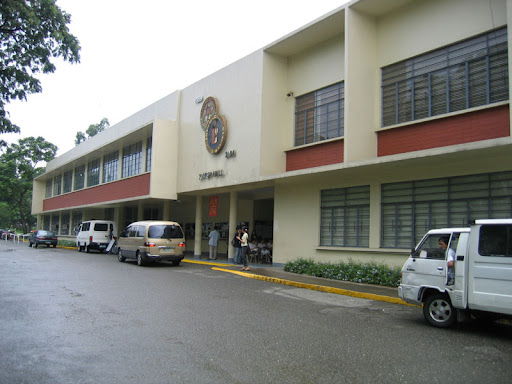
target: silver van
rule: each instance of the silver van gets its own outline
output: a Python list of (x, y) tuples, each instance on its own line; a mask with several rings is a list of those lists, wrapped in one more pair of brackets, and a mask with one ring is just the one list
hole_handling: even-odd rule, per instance
[(152, 261), (171, 261), (173, 265), (178, 266), (184, 257), (185, 239), (183, 231), (181, 227), (177, 222), (167, 221), (138, 221), (130, 224), (119, 236), (117, 247), (118, 251), (118, 261), (123, 262), (128, 258), (136, 259), (138, 265), (141, 266), (147, 262)]

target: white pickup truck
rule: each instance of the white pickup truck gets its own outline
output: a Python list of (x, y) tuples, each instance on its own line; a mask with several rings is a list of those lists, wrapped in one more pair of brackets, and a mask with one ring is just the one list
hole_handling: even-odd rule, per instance
[[(398, 289), (400, 298), (409, 304), (423, 305), (424, 318), (431, 324), (438, 327), (449, 327), (457, 321), (468, 319), (472, 315), (477, 318), (488, 319), (512, 317), (512, 219), (489, 219), (472, 221), (469, 228), (452, 228), (429, 230), (413, 251), (401, 270), (401, 283)], [(454, 259), (453, 267), (449, 266), (450, 259)]]

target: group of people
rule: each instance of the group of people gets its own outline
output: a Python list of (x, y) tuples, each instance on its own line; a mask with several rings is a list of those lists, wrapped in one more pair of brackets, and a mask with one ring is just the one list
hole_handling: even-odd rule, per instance
[[(257, 237), (256, 232), (252, 232), (251, 237), (247, 234), (248, 229), (244, 226), (237, 226), (235, 235), (231, 243), (235, 249), (234, 260), (234, 264), (243, 264), (242, 271), (249, 271), (250, 269), (248, 265), (249, 257), (255, 257), (256, 260), (261, 263), (272, 263), (272, 242), (269, 240), (264, 241), (262, 237)], [(218, 240), (219, 242), (220, 235), (216, 227), (209, 233), (209, 260), (216, 260), (217, 256)]]
[(250, 270), (248, 266), (249, 257), (255, 257), (260, 262), (265, 262), (272, 263), (272, 245), (271, 241), (264, 242), (262, 238), (257, 237), (254, 230), (250, 238), (247, 232), (247, 227), (238, 226), (236, 234), (232, 241), (232, 244), (235, 250), (234, 261), (235, 264), (243, 264), (242, 270), (246, 271)]

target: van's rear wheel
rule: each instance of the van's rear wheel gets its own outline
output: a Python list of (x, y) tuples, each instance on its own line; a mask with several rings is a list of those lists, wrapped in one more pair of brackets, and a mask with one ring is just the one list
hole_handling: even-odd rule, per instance
[(453, 307), (447, 294), (435, 293), (429, 296), (428, 296), (424, 303), (423, 312), (425, 319), (432, 325), (437, 327), (446, 328), (450, 327), (455, 323), (457, 316), (456, 311)]
[(137, 250), (136, 259), (137, 257), (137, 262), (138, 266), (143, 266), (144, 264), (144, 259), (143, 261), (142, 256), (140, 252), (138, 251)]

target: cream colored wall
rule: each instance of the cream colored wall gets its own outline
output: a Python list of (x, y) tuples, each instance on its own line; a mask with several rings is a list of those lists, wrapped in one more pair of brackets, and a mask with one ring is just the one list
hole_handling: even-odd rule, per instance
[(32, 215), (36, 215), (42, 213), (43, 213), (43, 202), (45, 195), (46, 188), (46, 183), (47, 182), (43, 181), (33, 180), (32, 202), (32, 206), (31, 211)]
[(302, 95), (341, 81), (345, 78), (345, 56), (344, 31), (340, 29), (340, 35), (334, 38), (324, 42), (312, 48), (295, 55), (289, 57), (288, 62), (288, 85), (295, 97)]
[[(262, 62), (262, 52), (258, 51), (228, 66), (200, 81), (184, 89), (181, 95), (178, 167), (178, 192), (198, 191), (207, 189), (257, 180), (260, 173)], [(228, 128), (228, 133), (225, 145), (221, 152), (215, 155), (210, 154), (205, 147), (205, 131), (201, 128), (199, 120), (202, 103), (198, 104), (194, 101), (198, 97), (205, 99), (210, 96), (216, 97), (219, 105), (220, 113), (225, 117)], [(198, 176), (203, 173), (218, 170), (224, 171), (224, 177), (200, 181)], [(226, 158), (225, 151), (236, 151), (236, 157)]]
[(347, 56), (346, 54), (347, 80), (345, 84), (345, 126), (344, 163), (377, 157), (377, 137), (375, 131), (379, 126), (380, 117), (379, 108), (379, 100), (380, 90), (379, 86), (380, 70), (375, 66), (377, 49), (376, 42), (377, 33), (375, 19), (370, 16), (348, 9), (346, 15)]
[(176, 187), (177, 179), (177, 165), (179, 148), (178, 141), (178, 132), (179, 128), (176, 121), (167, 121), (157, 120), (153, 122), (152, 143), (152, 160), (151, 175), (150, 194), (152, 198), (170, 199), (174, 200), (177, 199)]
[[(486, 148), (484, 143), (472, 143), (461, 146), (451, 154), (447, 155), (442, 148), (428, 151), (431, 156), (411, 158), (404, 156), (391, 156), (379, 163), (363, 168), (359, 166), (345, 168), (334, 172), (305, 175), (292, 179), (283, 179), (276, 181), (274, 200), (274, 262), (281, 264), (300, 258), (312, 258), (316, 260), (333, 262), (346, 261), (350, 258), (362, 261), (375, 261), (393, 265), (401, 265), (407, 256), (407, 250), (380, 249), (381, 217), (381, 184), (415, 180), (441, 178), (493, 172), (509, 171), (512, 160), (512, 155), (506, 147)], [(370, 246), (366, 248), (319, 247), (319, 242), (321, 190), (370, 185)], [(476, 155), (469, 150), (478, 148), (485, 148)], [(510, 139), (506, 138), (496, 140), (510, 145)], [(401, 157), (406, 160), (402, 162), (396, 161)]]
[(506, 13), (505, 0), (431, 0), (427, 1), (419, 0), (378, 19), (378, 67), (384, 66), (429, 51), (506, 24)]
[(287, 78), (287, 59), (280, 56), (263, 53), (263, 73), (262, 98), (260, 148), (260, 174), (263, 176), (284, 172), (286, 168), (286, 156), (284, 150), (290, 146), (290, 132), (293, 132), (293, 128), (294, 98), (286, 96), (291, 90), (288, 85)]

